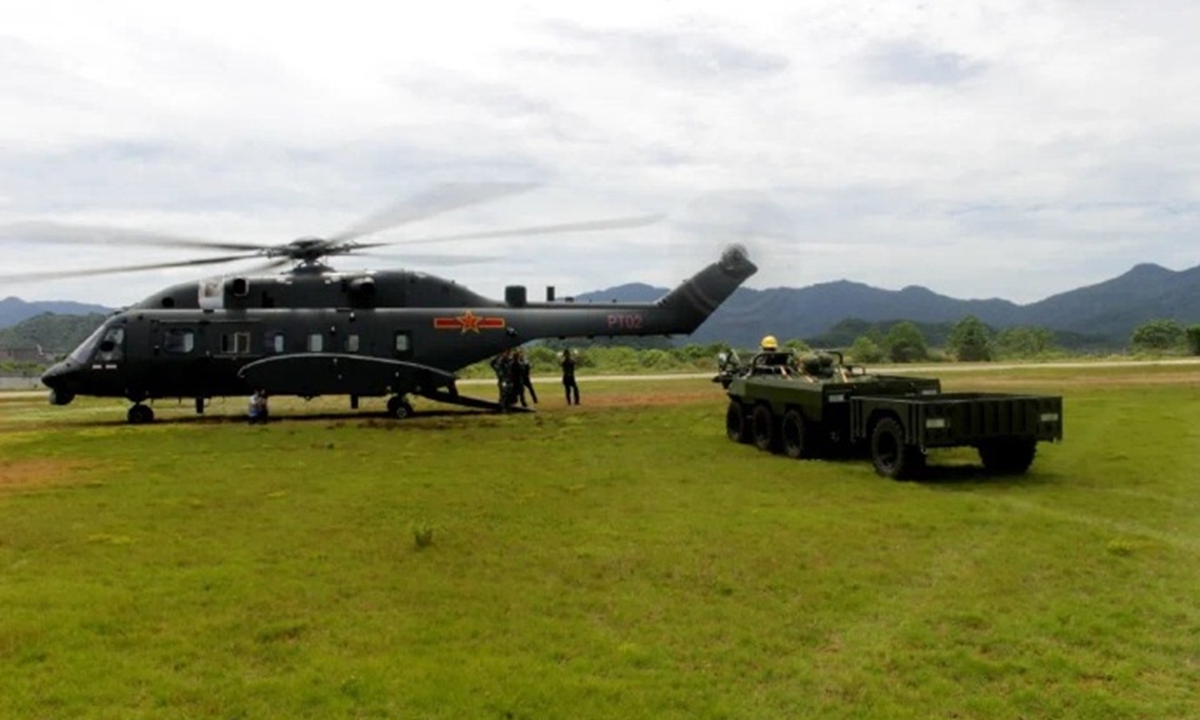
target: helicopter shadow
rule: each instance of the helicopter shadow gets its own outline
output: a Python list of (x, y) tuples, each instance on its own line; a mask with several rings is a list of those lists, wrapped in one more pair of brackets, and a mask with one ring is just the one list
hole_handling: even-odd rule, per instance
[[(355, 422), (366, 425), (402, 428), (407, 424), (419, 425), (423, 419), (443, 419), (489, 417), (502, 417), (509, 415), (532, 414), (533, 410), (517, 409), (504, 413), (470, 408), (458, 410), (454, 409), (433, 409), (419, 411), (406, 418), (396, 418), (385, 411), (343, 413), (329, 412), (275, 415), (265, 422), (251, 423), (246, 416), (230, 415), (193, 415), (158, 417), (153, 421), (152, 425), (173, 427), (246, 425), (251, 426), (277, 426), (281, 425), (336, 422), (340, 423)], [(70, 424), (73, 428), (108, 428), (131, 426), (128, 421), (115, 417), (111, 419), (85, 421)]]

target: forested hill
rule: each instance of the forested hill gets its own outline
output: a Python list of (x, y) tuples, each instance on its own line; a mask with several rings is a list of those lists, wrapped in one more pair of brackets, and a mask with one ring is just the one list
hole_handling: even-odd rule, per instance
[[(965, 300), (948, 297), (914, 285), (895, 292), (844, 280), (800, 288), (740, 289), (689, 339), (697, 343), (724, 342), (747, 346), (766, 334), (789, 338), (811, 338), (827, 332), (841, 321), (852, 319), (875, 323), (898, 320), (932, 324), (955, 322), (970, 314), (996, 329), (1030, 324), (1085, 338), (1088, 346), (1125, 347), (1135, 327), (1152, 319), (1173, 319), (1184, 325), (1200, 322), (1200, 266), (1177, 272), (1155, 265), (1143, 264), (1114, 279), (1059, 294), (1035, 303), (1020, 305), (1003, 299)], [(659, 287), (652, 292), (642, 285), (622, 286), (580, 296), (583, 301), (628, 301), (660, 296), (668, 291)], [(636, 287), (636, 294), (625, 295), (626, 287)]]
[(105, 315), (98, 313), (79, 315), (58, 315), (51, 313), (46, 313), (27, 319), (10, 327), (0, 328), (0, 348), (9, 349), (41, 347), (44, 352), (60, 356), (71, 351), (100, 325), (104, 321)]

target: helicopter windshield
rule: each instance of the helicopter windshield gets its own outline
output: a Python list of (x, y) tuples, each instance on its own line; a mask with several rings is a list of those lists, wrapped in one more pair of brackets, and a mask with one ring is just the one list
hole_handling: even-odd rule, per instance
[(71, 359), (81, 364), (92, 362), (111, 363), (121, 360), (123, 356), (124, 327), (120, 325), (113, 326), (103, 325), (94, 332), (69, 355)]
[(89, 360), (95, 348), (99, 343), (101, 337), (107, 328), (102, 324), (69, 355), (70, 359), (82, 364), (86, 364)]

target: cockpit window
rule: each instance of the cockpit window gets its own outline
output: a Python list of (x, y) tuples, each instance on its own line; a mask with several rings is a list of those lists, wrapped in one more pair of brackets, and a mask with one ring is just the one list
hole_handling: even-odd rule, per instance
[(124, 326), (113, 326), (106, 329), (100, 340), (94, 361), (100, 363), (110, 363), (119, 362), (123, 357)]
[(92, 354), (99, 343), (101, 336), (106, 332), (106, 327), (102, 325), (98, 328), (71, 353), (69, 357), (76, 362), (82, 364), (87, 364), (90, 360)]

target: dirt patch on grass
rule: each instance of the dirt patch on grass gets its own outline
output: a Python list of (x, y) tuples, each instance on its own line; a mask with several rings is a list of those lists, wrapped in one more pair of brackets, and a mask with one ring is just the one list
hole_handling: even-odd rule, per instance
[(60, 460), (38, 458), (34, 459), (7, 461), (0, 461), (0, 495), (22, 492), (49, 486), (63, 484), (69, 481), (73, 473), (78, 467), (76, 463)]

